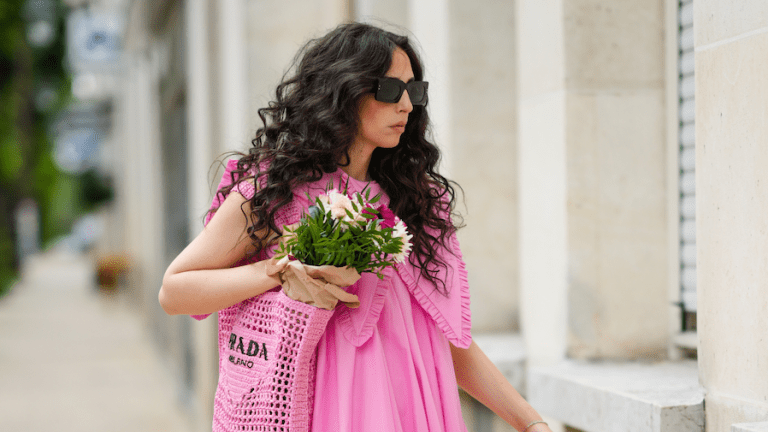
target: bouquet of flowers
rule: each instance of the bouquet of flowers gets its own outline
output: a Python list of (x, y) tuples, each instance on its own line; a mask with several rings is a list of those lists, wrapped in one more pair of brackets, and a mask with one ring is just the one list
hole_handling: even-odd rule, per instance
[(410, 236), (404, 223), (386, 205), (378, 204), (381, 196), (370, 197), (370, 189), (349, 195), (334, 188), (331, 183), (325, 194), (318, 196), (298, 224), (285, 227), (283, 237), (274, 259), (270, 274), (279, 274), (284, 283), (283, 289), (289, 297), (330, 310), (341, 300), (350, 307), (360, 306), (357, 297), (339, 288), (355, 283), (362, 272), (371, 272), (383, 279), (383, 268), (405, 261), (411, 250)]

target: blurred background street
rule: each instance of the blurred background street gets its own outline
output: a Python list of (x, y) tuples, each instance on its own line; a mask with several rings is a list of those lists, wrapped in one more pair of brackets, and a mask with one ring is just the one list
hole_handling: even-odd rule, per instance
[(11, 293), (0, 301), (0, 431), (38, 432), (59, 431), (63, 432), (100, 431), (120, 432), (157, 431), (181, 432), (192, 430), (179, 409), (177, 383), (153, 342), (148, 339), (146, 329), (135, 312), (129, 310), (117, 294), (96, 289), (93, 264), (88, 257), (60, 248), (55, 248), (45, 253), (29, 257), (24, 266), (21, 280)]

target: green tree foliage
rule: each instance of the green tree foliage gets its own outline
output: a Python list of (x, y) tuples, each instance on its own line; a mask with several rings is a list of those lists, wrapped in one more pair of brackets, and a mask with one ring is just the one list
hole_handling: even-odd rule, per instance
[[(43, 225), (41, 231), (43, 242), (66, 231), (68, 227), (60, 217), (53, 217), (59, 204), (54, 194), (56, 185), (62, 182), (67, 176), (59, 172), (52, 160), (49, 128), (56, 115), (67, 102), (70, 93), (68, 77), (64, 67), (64, 21), (65, 13), (64, 6), (57, 2), (54, 23), (55, 35), (52, 43), (39, 47), (31, 45), (27, 38), (29, 30), (29, 7), (27, 0), (3, 0), (0, 4), (0, 295), (7, 291), (18, 273), (19, 259), (14, 245), (17, 234), (14, 212), (22, 198), (32, 198), (39, 206)], [(44, 88), (49, 89), (49, 103), (36, 103), (36, 98)]]

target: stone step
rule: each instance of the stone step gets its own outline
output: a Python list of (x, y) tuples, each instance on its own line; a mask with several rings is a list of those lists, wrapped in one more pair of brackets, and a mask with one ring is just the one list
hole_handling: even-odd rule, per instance
[(768, 422), (760, 422), (758, 423), (747, 423), (733, 424), (731, 428), (731, 432), (768, 432)]
[(704, 432), (704, 389), (699, 385), (696, 361), (684, 361), (652, 364), (632, 363), (596, 363), (567, 361), (555, 366), (529, 368), (527, 382), (527, 399), (540, 413), (587, 432)]

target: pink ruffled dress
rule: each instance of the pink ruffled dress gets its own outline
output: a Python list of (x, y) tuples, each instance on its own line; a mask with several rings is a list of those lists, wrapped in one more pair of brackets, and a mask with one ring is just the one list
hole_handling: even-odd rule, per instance
[[(471, 344), (469, 297), (466, 272), (455, 235), (449, 238), (441, 255), (448, 263), (448, 269), (439, 269), (439, 277), (445, 281), (450, 296), (441, 295), (432, 284), (420, 277), (419, 270), (407, 262), (385, 270), (385, 279), (379, 280), (374, 274), (366, 273), (347, 290), (359, 296), (361, 306), (355, 310), (339, 305), (330, 319), (317, 347), (316, 374), (311, 430), (318, 431), (465, 432), (449, 343), (465, 349)], [(330, 180), (336, 186), (346, 184), (350, 193), (358, 192), (367, 187), (372, 195), (381, 193), (383, 203), (388, 204), (388, 198), (375, 182), (367, 183), (349, 177), (340, 169), (333, 173), (327, 174), (319, 181), (295, 189), (293, 202), (281, 209), (276, 221), (280, 224), (296, 223), (313, 198), (324, 192)], [(247, 198), (252, 197), (253, 189), (246, 186), (235, 189)], [(227, 171), (232, 169), (235, 161), (230, 161)]]

